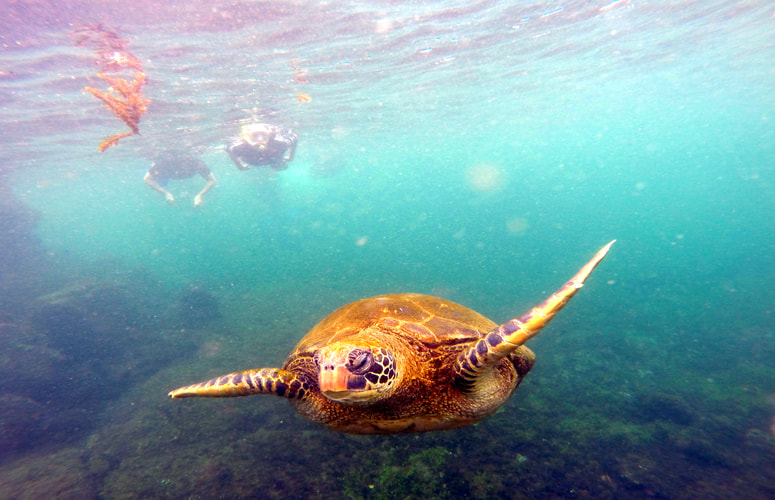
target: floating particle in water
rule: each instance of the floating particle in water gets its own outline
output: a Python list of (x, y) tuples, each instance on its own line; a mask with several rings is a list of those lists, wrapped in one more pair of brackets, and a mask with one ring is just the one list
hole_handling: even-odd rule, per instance
[(506, 225), (507, 229), (510, 233), (517, 234), (524, 234), (529, 226), (528, 221), (524, 218), (516, 217), (506, 221)]
[(503, 186), (505, 182), (505, 176), (501, 168), (491, 164), (484, 163), (470, 167), (466, 172), (466, 177), (467, 183), (473, 190), (481, 192), (491, 192), (500, 190)]

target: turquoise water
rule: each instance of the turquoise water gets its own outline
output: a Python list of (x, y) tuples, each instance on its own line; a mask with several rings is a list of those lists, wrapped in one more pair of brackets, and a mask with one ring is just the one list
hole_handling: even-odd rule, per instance
[[(0, 7), (0, 102), (3, 244), (0, 248), (0, 374), (5, 378), (0, 496), (79, 498), (310, 498), (768, 498), (775, 495), (775, 388), (773, 314), (775, 172), (773, 7), (767, 2), (630, 1), (611, 3), (333, 2), (318, 6), (300, 2), (71, 2)], [(309, 328), (338, 306), (369, 295), (407, 291), (437, 295), (464, 304), (500, 323), (522, 313), (564, 283), (597, 249), (615, 237), (617, 244), (577, 297), (530, 346), (538, 364), (503, 410), (475, 427), (444, 433), (389, 437), (346, 437), (305, 422), (280, 398), (172, 402), (166, 391), (222, 372), (278, 365)], [(150, 80), (143, 93), (151, 100), (138, 134), (99, 154), (97, 144), (126, 127), (82, 88), (103, 87), (91, 48), (74, 45), (72, 30), (97, 22), (126, 39)], [(221, 145), (255, 117), (289, 126), (300, 136), (296, 158), (286, 171), (236, 170)], [(177, 201), (172, 206), (141, 182), (150, 161), (161, 151), (184, 147), (200, 155), (219, 179), (200, 209), (192, 207), (202, 179), (169, 182)], [(192, 313), (187, 301), (217, 305), (217, 313), (201, 318)], [(313, 99), (299, 105), (301, 91)]]

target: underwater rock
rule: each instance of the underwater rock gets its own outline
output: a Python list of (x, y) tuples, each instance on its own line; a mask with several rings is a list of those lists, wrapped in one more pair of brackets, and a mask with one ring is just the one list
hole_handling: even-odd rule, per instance
[[(760, 429), (752, 428), (745, 432), (745, 443), (747, 447), (758, 448), (767, 451), (775, 451), (775, 430), (770, 433), (768, 433)], [(773, 419), (773, 425), (775, 428), (775, 419)]]
[(642, 498), (654, 497), (659, 498), (669, 498), (660, 493), (664, 479), (661, 473), (661, 469), (653, 457), (646, 455), (640, 455), (636, 453), (629, 453), (617, 459), (614, 468), (619, 482), (626, 490), (643, 492)]
[(126, 388), (147, 378), (184, 352), (194, 350), (196, 345), (175, 335), (175, 330), (159, 330), (160, 310), (169, 311), (171, 302), (141, 274), (128, 273), (110, 282), (83, 280), (37, 298), (28, 307), (29, 317), (11, 330), (9, 324), (0, 324), (0, 376), (4, 383), (3, 391), (15, 397), (27, 398), (43, 406), (45, 414), (56, 416), (47, 423), (47, 441), (63, 442), (90, 431), (106, 402), (117, 397)]
[(636, 398), (634, 410), (641, 420), (648, 422), (659, 420), (670, 422), (678, 425), (685, 426), (689, 425), (696, 420), (696, 416), (694, 410), (684, 399), (677, 395), (673, 394), (655, 393), (657, 394), (647, 394)]
[(106, 498), (101, 496), (97, 484), (99, 476), (90, 474), (84, 466), (81, 455), (82, 451), (77, 448), (65, 448), (58, 450), (50, 450), (46, 453), (33, 454), (8, 464), (0, 469), (0, 498), (13, 499), (24, 499), (29, 498), (44, 499), (77, 499)]
[(27, 397), (4, 393), (0, 397), (0, 448), (5, 452), (19, 452), (34, 446), (45, 438), (48, 417), (49, 413), (43, 405)]
[(692, 431), (694, 432), (681, 433), (671, 439), (671, 444), (688, 459), (701, 466), (716, 466), (733, 467), (736, 463), (736, 458), (733, 453), (729, 453), (726, 448), (722, 446), (711, 436), (699, 431)]
[(38, 334), (27, 324), (23, 322), (0, 323), (0, 378), (3, 392), (33, 398), (39, 401), (44, 401), (56, 397), (52, 382), (58, 380), (60, 374), (59, 367), (63, 357), (58, 351), (47, 346), (46, 338), (42, 335)]
[(192, 287), (180, 297), (177, 306), (178, 316), (183, 326), (187, 328), (194, 328), (201, 327), (214, 320), (220, 317), (218, 301), (215, 296), (206, 290), (200, 287)]
[(31, 321), (49, 340), (50, 344), (71, 359), (80, 361), (92, 359), (100, 359), (105, 356), (110, 357), (110, 353), (124, 344), (122, 333), (132, 327), (133, 319), (137, 314), (128, 291), (120, 285), (91, 282), (86, 281), (73, 284), (50, 294), (38, 298), (33, 304), (31, 310)]

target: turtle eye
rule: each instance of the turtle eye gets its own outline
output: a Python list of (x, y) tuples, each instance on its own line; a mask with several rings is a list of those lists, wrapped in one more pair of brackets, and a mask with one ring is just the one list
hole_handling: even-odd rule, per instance
[(374, 364), (374, 356), (370, 351), (359, 349), (353, 349), (348, 356), (348, 368), (352, 374), (362, 375), (368, 372)]

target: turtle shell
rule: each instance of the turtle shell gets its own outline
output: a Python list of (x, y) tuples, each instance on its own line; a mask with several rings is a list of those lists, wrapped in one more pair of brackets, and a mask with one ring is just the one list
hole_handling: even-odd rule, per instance
[(459, 304), (439, 298), (422, 294), (404, 293), (378, 296), (359, 300), (339, 308), (320, 322), (300, 341), (290, 358), (301, 352), (312, 351), (330, 343), (349, 340), (357, 337), (375, 327), (384, 332), (403, 337), (410, 341), (423, 343), (429, 347), (472, 343), (497, 326), (494, 322), (480, 314)]
[(302, 415), (338, 430), (356, 433), (388, 433), (452, 428), (473, 423), (491, 414), (510, 396), (533, 365), (535, 355), (523, 345), (493, 368), (491, 376), (484, 377), (475, 393), (466, 393), (456, 386), (453, 366), (458, 355), (498, 325), (475, 311), (450, 301), (427, 295), (406, 293), (379, 296), (360, 300), (344, 306), (330, 314), (308, 333), (289, 356), (283, 368), (316, 380), (317, 372), (313, 359), (317, 350), (335, 343), (339, 343), (388, 349), (394, 354), (401, 377), (395, 393), (385, 400), (362, 406), (346, 405), (323, 397), (290, 401)]

